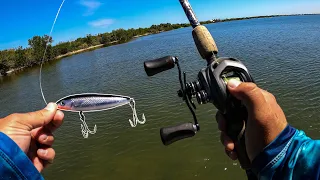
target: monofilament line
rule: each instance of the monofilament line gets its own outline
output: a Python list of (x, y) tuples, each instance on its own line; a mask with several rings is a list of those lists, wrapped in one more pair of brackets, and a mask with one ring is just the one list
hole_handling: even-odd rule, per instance
[[(47, 51), (48, 45), (49, 44), (48, 41), (50, 39), (48, 39), (46, 43), (46, 45), (44, 53), (41, 61), (40, 70), (39, 81), (40, 89), (43, 100), (44, 100), (45, 104), (47, 104), (47, 102), (44, 95), (42, 87), (42, 68), (45, 56)], [(52, 33), (57, 19), (59, 15), (61, 9), (65, 1), (66, 0), (63, 0), (59, 8), (53, 23), (49, 34), (49, 38), (52, 36)]]

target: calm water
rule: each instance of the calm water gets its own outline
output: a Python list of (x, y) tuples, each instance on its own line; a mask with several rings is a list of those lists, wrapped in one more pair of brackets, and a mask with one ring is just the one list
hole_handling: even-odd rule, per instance
[[(45, 95), (49, 101), (55, 101), (66, 95), (87, 92), (94, 92), (127, 95), (136, 98), (138, 114), (145, 113), (147, 120), (146, 124), (131, 129), (128, 119), (132, 117), (130, 106), (126, 106), (109, 111), (86, 114), (88, 124), (92, 129), (95, 123), (98, 127), (97, 135), (90, 135), (88, 139), (83, 139), (80, 130), (80, 122), (77, 113), (66, 113), (64, 125), (56, 132), (55, 148), (57, 153), (55, 163), (43, 173), (46, 179), (111, 179), (139, 180), (196, 179), (245, 179), (244, 173), (237, 164), (227, 158), (219, 141), (219, 134), (214, 116), (216, 111), (213, 105), (206, 105), (198, 108), (197, 114), (202, 130), (193, 138), (178, 142), (168, 147), (162, 145), (159, 135), (159, 128), (166, 126), (192, 121), (192, 117), (183, 102), (177, 97), (176, 92), (179, 87), (176, 68), (149, 79), (143, 70), (143, 61), (169, 55), (180, 56), (181, 66), (188, 74), (189, 80), (194, 80), (199, 70), (205, 66), (205, 62), (200, 59), (193, 42), (191, 34), (191, 27), (177, 30), (141, 38), (129, 43), (101, 49), (77, 55), (46, 65), (43, 70), (43, 83)], [(220, 50), (220, 56), (230, 56), (239, 58), (246, 64), (259, 86), (275, 94), (286, 114), (289, 122), (296, 127), (305, 130), (312, 138), (319, 138), (320, 81), (320, 30), (320, 16), (301, 16), (299, 17), (286, 17), (240, 21), (207, 25), (214, 36)], [(41, 98), (38, 83), (38, 67), (22, 73), (1, 79), (0, 90), (0, 118), (15, 112), (24, 112), (33, 111), (41, 108), (45, 105)]]

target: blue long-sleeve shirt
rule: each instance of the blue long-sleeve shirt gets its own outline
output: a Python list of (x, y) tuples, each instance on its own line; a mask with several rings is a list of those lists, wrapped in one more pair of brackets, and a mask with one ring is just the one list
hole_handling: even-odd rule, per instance
[(268, 145), (252, 162), (253, 172), (259, 177), (257, 178), (263, 180), (268, 179), (291, 180), (302, 179), (300, 180), (320, 179), (320, 140), (313, 140), (305, 135), (306, 134), (302, 131), (297, 130), (289, 125), (288, 125), (273, 142)]
[[(254, 160), (252, 163), (253, 171), (260, 180), (271, 179), (292, 180), (299, 179), (305, 180), (314, 179), (320, 179), (320, 141), (311, 139), (305, 135), (305, 133), (294, 128), (288, 125), (273, 142), (268, 145)], [(8, 137), (4, 134), (0, 132), (0, 179), (44, 179), (37, 170), (23, 151)]]
[(24, 152), (19, 148), (19, 146), (7, 136), (1, 132), (0, 133), (0, 180), (11, 180), (9, 179), (16, 180), (42, 180), (43, 178), (41, 175)]

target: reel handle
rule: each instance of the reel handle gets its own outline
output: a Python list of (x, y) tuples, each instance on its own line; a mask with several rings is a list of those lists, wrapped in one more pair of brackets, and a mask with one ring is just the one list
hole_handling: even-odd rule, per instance
[(183, 123), (185, 124), (180, 124), (180, 125), (163, 128), (160, 129), (160, 133), (161, 139), (164, 145), (169, 145), (177, 141), (187, 138), (192, 137), (196, 134), (197, 130), (197, 126), (192, 123)]
[(176, 58), (172, 56), (168, 56), (154, 60), (146, 61), (144, 63), (145, 72), (146, 72), (148, 76), (153, 76), (164, 71), (174, 68), (176, 60)]

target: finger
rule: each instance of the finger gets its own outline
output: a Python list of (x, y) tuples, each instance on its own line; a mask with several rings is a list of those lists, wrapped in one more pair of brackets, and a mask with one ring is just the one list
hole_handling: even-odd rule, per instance
[(256, 106), (262, 106), (267, 103), (266, 102), (263, 94), (262, 93), (261, 89), (258, 87), (253, 83), (242, 83), (239, 81), (233, 79), (228, 82), (228, 88), (231, 94), (243, 102), (246, 107), (250, 109)]
[(54, 138), (53, 134), (49, 131), (45, 129), (41, 129), (43, 130), (39, 131), (39, 133), (36, 139), (37, 139), (38, 142), (43, 145), (52, 146), (52, 145), (54, 142)]
[(233, 151), (235, 147), (234, 143), (231, 139), (230, 136), (229, 138), (225, 132), (221, 132), (220, 140), (223, 145), (224, 145), (225, 149), (229, 151)]
[(42, 172), (42, 171), (45, 167), (45, 165), (44, 160), (41, 159), (37, 157), (36, 156), (33, 160), (32, 158), (32, 162), (37, 170), (40, 172)]
[(229, 151), (225, 149), (225, 153), (233, 160), (237, 160), (238, 159), (237, 154), (235, 151)]
[(62, 111), (58, 110), (55, 114), (52, 121), (44, 127), (47, 129), (52, 132), (59, 128), (63, 123), (64, 115), (64, 113)]
[(225, 131), (227, 130), (226, 125), (226, 121), (224, 117), (220, 111), (218, 111), (216, 115), (216, 120), (218, 124), (218, 129), (221, 131)]
[(37, 150), (37, 154), (40, 159), (44, 161), (46, 161), (50, 163), (52, 163), (55, 157), (55, 152), (53, 148), (42, 148), (44, 149), (39, 149)]
[[(40, 172), (42, 172), (44, 168), (48, 166), (50, 163), (51, 165), (55, 156), (55, 151), (51, 148), (46, 148), (48, 149), (43, 148), (42, 149), (38, 149), (37, 152), (36, 156), (30, 158), (32, 162), (36, 169)], [(44, 151), (48, 150), (48, 151), (44, 153), (41, 151), (45, 150)]]
[(37, 170), (41, 173), (42, 172), (44, 168), (49, 167), (47, 166), (53, 163), (52, 161), (48, 161), (40, 159), (39, 157), (36, 157), (32, 159), (32, 162)]
[(54, 141), (54, 137), (52, 133), (52, 132), (47, 129), (43, 127), (41, 127), (39, 128), (34, 129), (31, 131), (31, 135), (34, 140), (36, 140), (36, 142), (41, 144), (43, 145), (52, 146), (52, 145)]
[(49, 123), (54, 117), (56, 113), (57, 109), (57, 105), (54, 103), (49, 103), (46, 108), (43, 109), (38, 111), (26, 113), (24, 114), (18, 114), (20, 117), (16, 119), (22, 120), (24, 122), (20, 122), (31, 128), (30, 130), (33, 129), (49, 124)]

